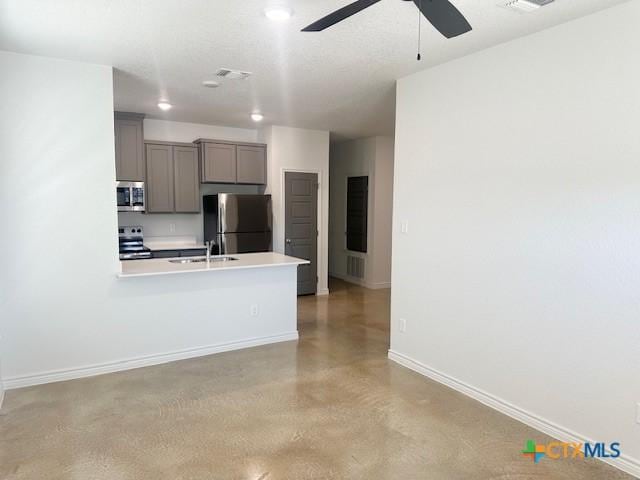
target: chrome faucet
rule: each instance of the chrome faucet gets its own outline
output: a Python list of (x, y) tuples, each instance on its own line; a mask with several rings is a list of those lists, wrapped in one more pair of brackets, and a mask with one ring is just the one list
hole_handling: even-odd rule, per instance
[(213, 242), (211, 241), (207, 241), (206, 244), (206, 259), (207, 263), (210, 263), (211, 259), (211, 251), (213, 246)]

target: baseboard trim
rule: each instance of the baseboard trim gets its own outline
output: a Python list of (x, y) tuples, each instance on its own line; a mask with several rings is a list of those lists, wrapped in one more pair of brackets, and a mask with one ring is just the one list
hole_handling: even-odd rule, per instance
[(316, 292), (316, 296), (324, 296), (329, 295), (329, 289), (327, 288), (323, 289), (321, 289)]
[[(454, 378), (395, 351), (389, 349), (388, 354), (389, 359), (420, 374), (470, 397), (477, 401), (556, 439), (567, 442), (594, 442), (588, 438), (514, 405), (502, 399)], [(618, 459), (598, 459), (608, 464), (635, 477), (640, 479), (640, 460), (623, 454)]]
[(4, 386), (6, 390), (76, 379), (139, 368), (219, 353), (287, 341), (293, 341), (298, 339), (298, 332), (294, 331), (276, 335), (252, 338), (239, 341), (224, 343), (154, 355), (146, 356), (76, 368), (51, 371), (38, 374), (14, 377), (4, 380)]
[(0, 382), (0, 409), (1, 411), (4, 399), (5, 393), (4, 389), (2, 385), (2, 382)]
[(370, 289), (384, 289), (391, 288), (391, 282), (385, 282), (369, 283), (361, 279), (354, 277), (339, 274), (331, 273), (330, 276), (337, 278), (346, 282), (354, 284)]

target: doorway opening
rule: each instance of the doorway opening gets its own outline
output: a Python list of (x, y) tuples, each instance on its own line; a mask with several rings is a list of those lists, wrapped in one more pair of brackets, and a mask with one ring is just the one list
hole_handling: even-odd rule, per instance
[(383, 289), (391, 287), (392, 226), (394, 151), (393, 137), (379, 136), (331, 143), (329, 184), (330, 190), (329, 203), (329, 276), (370, 289)]

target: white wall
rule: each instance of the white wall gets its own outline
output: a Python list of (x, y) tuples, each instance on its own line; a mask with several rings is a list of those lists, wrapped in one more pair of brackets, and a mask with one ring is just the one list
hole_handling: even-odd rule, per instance
[[(3, 339), (2, 374), (6, 388), (19, 386), (264, 343), (296, 338), (295, 267), (128, 279), (118, 279), (117, 218), (114, 187), (115, 179), (112, 72), (110, 67), (0, 52), (0, 138), (0, 215), (4, 227), (0, 248), (0, 333)], [(250, 304), (259, 304), (259, 316), (250, 316)]]
[(374, 195), (374, 235), (373, 242), (375, 256), (373, 266), (372, 285), (376, 288), (391, 287), (392, 248), (393, 187), (394, 169), (394, 137), (378, 136), (376, 142), (375, 176)]
[[(192, 142), (199, 138), (205, 138), (243, 142), (256, 142), (258, 133), (256, 129), (243, 129), (230, 127), (151, 119), (144, 119), (144, 132), (145, 140), (150, 140), (176, 142)], [(169, 239), (173, 237), (193, 237), (199, 242), (203, 240), (203, 223), (202, 214), (145, 214), (137, 212), (119, 212), (118, 217), (119, 226), (140, 225), (144, 227), (145, 238), (158, 237)], [(221, 193), (234, 193), (257, 194), (263, 192), (264, 187), (245, 185), (201, 185), (201, 195)]]
[[(392, 218), (393, 166), (393, 137), (378, 136), (334, 143), (331, 147), (330, 158), (330, 204), (329, 221), (330, 225), (329, 268), (330, 275), (363, 285), (370, 288), (388, 288), (391, 284), (391, 240)], [(346, 216), (347, 177), (369, 175), (369, 188), (367, 253), (349, 252), (346, 248), (345, 234)], [(348, 276), (346, 270), (347, 255), (359, 256), (365, 258), (365, 277), (361, 280)]]
[(243, 142), (256, 142), (258, 137), (258, 129), (246, 129), (222, 126), (200, 124), (183, 122), (179, 122), (146, 118), (144, 121), (144, 135), (146, 140), (166, 141), (175, 142), (192, 142), (199, 138), (203, 138)]
[(274, 214), (274, 251), (284, 253), (285, 216), (284, 207), (284, 172), (288, 170), (293, 171), (300, 171), (317, 172), (320, 185), (320, 200), (318, 204), (319, 213), (318, 224), (319, 231), (318, 252), (318, 294), (328, 294), (328, 212), (329, 190), (329, 132), (277, 126), (270, 126), (263, 129), (260, 133), (259, 138), (268, 145), (268, 185), (265, 192), (272, 195)]
[(1, 363), (2, 357), (2, 351), (1, 336), (0, 338), (0, 407), (1, 409), (4, 399), (5, 393), (4, 384), (2, 378), (2, 361)]
[[(620, 441), (628, 462), (640, 475), (640, 426), (635, 421), (640, 384), (640, 64), (637, 59), (640, 48), (640, 2), (633, 1), (399, 80), (397, 102), (391, 351), (423, 373), (438, 371), (455, 383), (483, 391), (505, 408), (505, 401), (546, 425), (599, 441)], [(399, 333), (399, 319), (407, 319), (407, 333)], [(401, 221), (409, 221), (408, 234), (400, 234)]]

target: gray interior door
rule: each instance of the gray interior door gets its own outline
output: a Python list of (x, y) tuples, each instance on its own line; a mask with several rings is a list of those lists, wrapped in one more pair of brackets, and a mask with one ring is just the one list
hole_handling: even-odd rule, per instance
[(298, 270), (298, 295), (316, 294), (317, 285), (317, 243), (318, 239), (317, 224), (317, 197), (318, 181), (317, 174), (309, 173), (285, 172), (285, 254), (309, 260), (311, 265), (299, 265)]

